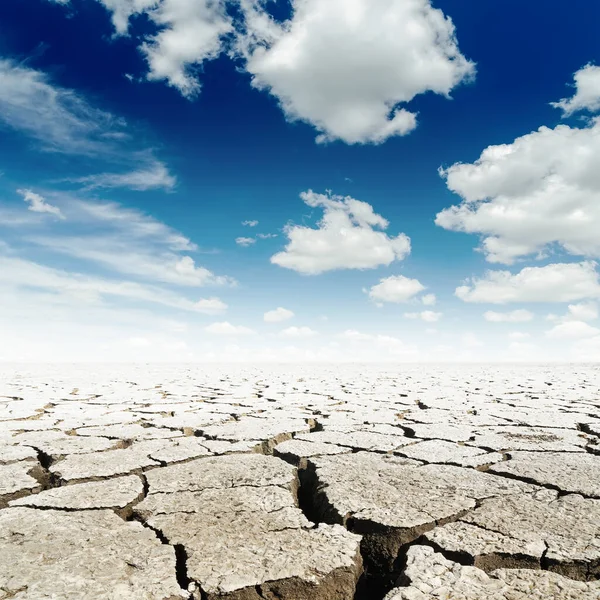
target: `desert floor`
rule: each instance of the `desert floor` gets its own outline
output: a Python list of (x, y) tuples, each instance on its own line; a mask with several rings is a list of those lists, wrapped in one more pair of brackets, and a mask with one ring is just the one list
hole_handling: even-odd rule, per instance
[(185, 599), (222, 600), (568, 600), (600, 598), (600, 366), (553, 365), (549, 366), (238, 366), (21, 366), (0, 367), (0, 599), (161, 600)]

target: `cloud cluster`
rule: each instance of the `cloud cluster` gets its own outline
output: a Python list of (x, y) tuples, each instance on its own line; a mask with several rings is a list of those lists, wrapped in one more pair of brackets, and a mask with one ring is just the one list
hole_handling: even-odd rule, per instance
[(227, 0), (98, 0), (110, 12), (116, 35), (129, 34), (131, 18), (144, 14), (156, 30), (140, 39), (140, 49), (148, 64), (147, 80), (163, 80), (187, 98), (194, 98), (201, 89), (199, 73), (203, 64), (225, 53), (242, 64), (252, 78), (252, 85), (274, 95), (288, 120), (301, 120), (317, 128), (319, 141), (341, 140), (347, 143), (380, 143), (391, 137), (410, 133), (416, 126), (416, 114), (402, 106), (420, 94), (431, 92), (448, 97), (453, 88), (474, 76), (475, 66), (460, 53), (452, 20), (426, 0), (309, 0), (291, 0), (291, 17), (284, 22), (273, 19), (269, 12), (267, 0), (242, 0), (232, 3)]
[(503, 304), (513, 302), (567, 302), (584, 299), (600, 297), (600, 276), (596, 269), (596, 263), (591, 261), (579, 263), (564, 263), (550, 264), (543, 267), (526, 267), (514, 275), (507, 271), (488, 271), (483, 278), (473, 278), (464, 285), (457, 288), (455, 292), (456, 296), (465, 302)]
[(600, 177), (597, 158), (600, 154), (600, 118), (580, 128), (560, 125), (553, 129), (542, 127), (505, 145), (488, 146), (474, 164), (457, 163), (441, 171), (449, 189), (462, 197), (462, 203), (443, 210), (436, 216), (436, 224), (449, 230), (478, 234), (482, 237), (481, 249), (489, 262), (511, 264), (521, 258), (531, 256), (543, 258), (555, 243), (570, 254), (593, 258), (600, 257)]
[(410, 253), (410, 240), (403, 232), (395, 237), (389, 237), (384, 231), (389, 225), (387, 220), (375, 213), (371, 204), (348, 197), (324, 195), (309, 191), (301, 193), (302, 200), (311, 208), (322, 208), (324, 213), (316, 228), (298, 225), (289, 225), (284, 229), (289, 241), (284, 250), (271, 257), (271, 263), (305, 274), (314, 275), (338, 269), (368, 269), (390, 264), (396, 260), (401, 260)]

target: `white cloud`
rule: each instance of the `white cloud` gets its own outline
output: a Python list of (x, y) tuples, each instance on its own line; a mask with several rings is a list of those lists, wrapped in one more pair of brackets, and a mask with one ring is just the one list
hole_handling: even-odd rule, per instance
[(198, 247), (184, 235), (152, 217), (137, 210), (124, 207), (118, 204), (76, 200), (56, 194), (56, 201), (60, 201), (64, 213), (68, 218), (73, 234), (65, 235), (53, 230), (47, 235), (27, 236), (27, 241), (50, 250), (82, 260), (94, 262), (117, 272), (144, 279), (187, 286), (234, 285), (235, 281), (228, 277), (215, 274), (204, 266), (198, 265), (192, 257), (182, 252), (195, 252)]
[(285, 250), (271, 257), (271, 263), (306, 274), (317, 274), (336, 269), (368, 269), (383, 265), (388, 265), (395, 260), (400, 260), (410, 253), (410, 240), (403, 232), (394, 238), (375, 228), (386, 230), (389, 222), (375, 212), (370, 204), (349, 197), (331, 196), (316, 193), (310, 191), (301, 193), (301, 197), (308, 206), (315, 208), (323, 208), (324, 214), (316, 229), (297, 225), (288, 225), (284, 230), (289, 240)]
[(254, 238), (244, 237), (239, 237), (234, 241), (239, 245), (245, 247), (247, 247), (256, 243), (256, 241)]
[(64, 217), (61, 212), (60, 208), (47, 203), (44, 197), (28, 189), (18, 189), (17, 191), (23, 198), (25, 202), (29, 204), (28, 210), (39, 213), (46, 213), (54, 215), (64, 220)]
[(400, 275), (398, 276), (392, 276), (381, 279), (379, 283), (371, 287), (368, 292), (369, 296), (372, 300), (381, 302), (400, 303), (408, 302), (426, 288), (417, 280)]
[(566, 302), (588, 298), (600, 297), (600, 283), (595, 262), (588, 261), (580, 263), (565, 263), (551, 264), (544, 267), (527, 267), (514, 275), (507, 271), (488, 271), (484, 278), (468, 280), (466, 285), (458, 287), (455, 292), (456, 296), (466, 302), (475, 302), (501, 304), (512, 302)]
[(574, 74), (576, 92), (572, 98), (564, 98), (557, 102), (552, 104), (552, 106), (562, 109), (565, 116), (569, 116), (577, 112), (584, 110), (594, 112), (600, 110), (600, 67), (589, 64), (579, 70)]
[(84, 183), (88, 188), (101, 187), (128, 187), (132, 189), (141, 190), (163, 187), (169, 189), (175, 185), (176, 179), (164, 164), (155, 157), (152, 149), (140, 149), (129, 132), (125, 120), (91, 105), (81, 94), (53, 83), (45, 73), (20, 65), (12, 61), (0, 58), (0, 121), (38, 141), (40, 150), (94, 158), (106, 162), (108, 168), (114, 168), (115, 163), (125, 170), (121, 173), (108, 172), (77, 178), (63, 177), (65, 181)]
[(600, 329), (589, 325), (589, 324), (582, 321), (577, 321), (573, 320), (564, 322), (557, 325), (550, 330), (546, 332), (547, 337), (557, 339), (580, 338), (593, 337), (600, 334)]
[(238, 48), (246, 58), (246, 67), (252, 76), (252, 86), (268, 91), (277, 98), (287, 118), (311, 123), (320, 133), (318, 141), (342, 140), (347, 143), (380, 143), (393, 136), (405, 135), (416, 127), (416, 115), (398, 106), (429, 90), (447, 97), (453, 88), (474, 74), (474, 66), (459, 52), (452, 21), (439, 10), (432, 7), (429, 0), (328, 0), (293, 0), (293, 16), (289, 22), (279, 24), (269, 16), (262, 0), (241, 0), (245, 18), (246, 35), (240, 36)]
[(294, 317), (294, 313), (290, 310), (281, 307), (275, 309), (264, 313), (264, 321), (272, 323), (284, 321)]
[(220, 335), (234, 336), (241, 335), (251, 335), (255, 333), (254, 330), (244, 326), (238, 325), (240, 326), (233, 325), (228, 322), (216, 322), (204, 328), (209, 333)]
[(442, 210), (436, 217), (436, 224), (449, 230), (478, 234), (482, 237), (481, 248), (489, 262), (511, 264), (522, 257), (531, 256), (544, 257), (555, 243), (570, 254), (588, 257), (600, 257), (600, 177), (597, 158), (600, 154), (600, 119), (596, 119), (578, 129), (561, 125), (553, 129), (545, 127), (516, 139), (513, 143), (486, 148), (474, 164), (457, 163), (439, 172), (445, 177), (448, 188), (462, 197), (462, 204)]
[(307, 338), (316, 336), (318, 333), (310, 328), (305, 326), (298, 327), (292, 326), (281, 331), (281, 335), (285, 337), (298, 338)]
[(420, 319), (426, 322), (430, 322), (431, 323), (439, 321), (442, 316), (442, 312), (436, 312), (427, 310), (429, 311), (416, 312), (408, 313), (404, 313), (404, 318), (415, 319)]
[(241, 223), (243, 226), (254, 227), (258, 225), (259, 223), (259, 221), (255, 220), (246, 220)]
[(169, 190), (175, 186), (177, 180), (169, 171), (166, 165), (160, 161), (148, 156), (148, 159), (141, 159), (142, 165), (138, 168), (132, 171), (121, 173), (101, 173), (69, 180), (71, 181), (81, 183), (85, 185), (88, 189), (99, 188), (111, 188), (122, 187), (132, 189), (138, 191), (144, 191), (152, 189), (163, 188)]
[(505, 322), (512, 323), (528, 322), (534, 318), (534, 314), (528, 310), (522, 309), (502, 313), (493, 311), (487, 311), (484, 315), (484, 319), (490, 322), (501, 323)]
[[(130, 17), (144, 12), (156, 6), (158, 0), (99, 0), (112, 14), (112, 21), (117, 33), (121, 35), (127, 34), (128, 30)], [(70, 0), (57, 0), (66, 3)]]
[(478, 336), (471, 332), (466, 332), (461, 336), (461, 340), (464, 345), (469, 348), (478, 348), (484, 345), (482, 341), (480, 340)]
[(226, 13), (224, 0), (99, 0), (112, 14), (112, 20), (117, 34), (127, 34), (130, 16), (143, 13), (158, 27), (158, 32), (145, 38), (141, 48), (149, 67), (148, 80), (164, 80), (186, 97), (193, 97), (199, 93), (201, 86), (197, 76), (197, 68), (205, 62), (217, 58), (221, 52), (223, 36), (233, 31), (231, 19)]
[(594, 302), (588, 302), (586, 303), (581, 303), (568, 306), (568, 314), (564, 319), (568, 319), (584, 321), (589, 321), (597, 319), (599, 315), (598, 310), (598, 305)]
[(572, 350), (574, 360), (597, 363), (600, 362), (600, 335), (594, 337), (577, 340), (573, 345)]
[(207, 314), (218, 314), (224, 312), (228, 308), (226, 303), (216, 297), (209, 297), (211, 298), (202, 299), (196, 302), (194, 306), (197, 311)]
[(95, 155), (109, 150), (111, 146), (108, 134), (122, 132), (124, 122), (107, 112), (94, 108), (82, 97), (71, 90), (54, 85), (44, 73), (18, 64), (10, 60), (0, 59), (0, 120), (14, 129), (25, 133), (42, 143), (43, 149), (74, 154)]
[(517, 342), (531, 337), (529, 333), (517, 331), (513, 332), (510, 332), (508, 335), (509, 339)]
[(426, 294), (421, 297), (421, 300), (424, 305), (429, 306), (434, 306), (436, 303), (436, 298), (435, 294)]
[(108, 227), (118, 230), (121, 234), (132, 238), (155, 242), (177, 251), (195, 251), (198, 247), (185, 236), (157, 219), (138, 210), (129, 208), (115, 202), (101, 202), (69, 200), (68, 203), (71, 211), (77, 211), (79, 220), (84, 221), (86, 217), (93, 222), (95, 226), (103, 223)]
[[(70, 300), (84, 305), (89, 304), (94, 305), (101, 304), (106, 299), (122, 299), (134, 302), (151, 303), (191, 312), (207, 312), (205, 301), (194, 301), (159, 287), (127, 281), (103, 278), (51, 268), (34, 262), (12, 257), (0, 255), (0, 268), (2, 275), (0, 287), (22, 293), (32, 287), (45, 293), (48, 302)], [(210, 304), (214, 305), (215, 299), (211, 299)]]
[(358, 346), (364, 346), (364, 352), (351, 351), (353, 356), (362, 357), (372, 360), (373, 356), (383, 352), (383, 357), (393, 357), (397, 359), (412, 360), (417, 358), (419, 353), (417, 348), (413, 345), (407, 344), (402, 340), (393, 336), (377, 334), (369, 334), (350, 329), (343, 332), (339, 337)]
[(266, 234), (262, 233), (258, 233), (256, 237), (259, 239), (270, 239), (278, 237), (278, 235), (277, 234), (269, 233)]

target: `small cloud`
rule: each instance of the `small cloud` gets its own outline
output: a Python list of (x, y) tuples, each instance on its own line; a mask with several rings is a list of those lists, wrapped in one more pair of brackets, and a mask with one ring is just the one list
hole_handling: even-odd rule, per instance
[(270, 239), (278, 237), (278, 235), (277, 234), (267, 233), (268, 234), (259, 233), (256, 237), (260, 239)]
[(236, 244), (237, 244), (243, 247), (247, 247), (256, 243), (256, 241), (254, 238), (244, 237), (239, 237), (235, 240)]
[(18, 189), (17, 191), (23, 198), (25, 202), (29, 204), (28, 210), (39, 213), (45, 213), (54, 215), (61, 219), (65, 218), (58, 207), (48, 204), (42, 196), (28, 189)]
[(254, 227), (258, 225), (260, 221), (256, 220), (246, 220), (241, 223), (243, 226)]
[(435, 305), (437, 300), (435, 294), (430, 293), (432, 294), (427, 294), (421, 297), (421, 300), (424, 305), (429, 306), (433, 306)]
[(305, 338), (312, 337), (318, 335), (318, 332), (315, 331), (306, 326), (300, 327), (293, 326), (281, 331), (281, 335), (287, 337), (301, 338)]
[(228, 322), (216, 322), (204, 328), (206, 332), (214, 334), (232, 336), (239, 335), (251, 335), (255, 333), (254, 330), (244, 326), (235, 326)]
[(468, 332), (461, 337), (462, 343), (466, 346), (470, 348), (482, 347), (484, 345), (474, 333)]
[(521, 341), (527, 339), (531, 337), (529, 333), (517, 331), (513, 331), (515, 332), (510, 332), (508, 335), (509, 339), (515, 341)]
[(224, 312), (228, 307), (223, 301), (216, 297), (210, 297), (212, 298), (201, 299), (193, 305), (196, 311), (208, 314), (216, 314)]
[(394, 303), (406, 303), (426, 288), (418, 280), (408, 278), (400, 275), (398, 276), (391, 276), (380, 280), (380, 282), (372, 287), (368, 291), (369, 297), (374, 301)]
[(273, 323), (287, 320), (293, 317), (294, 313), (290, 310), (280, 307), (277, 308), (277, 309), (265, 312), (264, 315), (264, 321)]
[(487, 311), (484, 315), (484, 319), (489, 322), (502, 323), (500, 322), (517, 323), (531, 321), (534, 317), (533, 312), (523, 309), (506, 312)]
[(420, 312), (404, 313), (404, 317), (410, 319), (420, 319), (426, 322), (432, 323), (438, 321), (442, 316), (442, 312), (426, 311)]

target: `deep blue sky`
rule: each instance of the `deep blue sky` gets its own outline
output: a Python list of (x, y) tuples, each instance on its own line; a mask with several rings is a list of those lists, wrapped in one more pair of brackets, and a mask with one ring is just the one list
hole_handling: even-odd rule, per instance
[[(88, 189), (65, 180), (113, 170), (96, 158), (41, 149), (39, 141), (9, 125), (0, 130), (0, 204), (25, 209), (15, 189), (27, 188), (44, 195), (68, 191), (81, 199), (99, 202), (111, 201), (142, 212), (182, 233), (204, 250), (193, 255), (197, 263), (240, 282), (236, 289), (191, 292), (202, 297), (219, 296), (231, 307), (228, 316), (215, 320), (239, 322), (256, 329), (264, 311), (283, 305), (312, 320), (306, 325), (319, 330), (319, 316), (330, 319), (320, 329), (365, 329), (370, 322), (380, 334), (386, 321), (395, 336), (406, 330), (418, 337), (417, 323), (401, 321), (405, 306), (374, 308), (363, 291), (387, 276), (400, 274), (417, 279), (438, 296), (438, 308), (451, 321), (460, 317), (476, 328), (482, 317), (453, 296), (454, 289), (466, 278), (500, 266), (487, 264), (476, 236), (444, 230), (433, 223), (437, 212), (460, 201), (437, 173), (438, 167), (475, 161), (488, 145), (507, 143), (544, 125), (553, 127), (561, 121), (561, 113), (548, 103), (572, 94), (573, 73), (590, 62), (600, 63), (600, 4), (586, 0), (530, 2), (519, 0), (436, 0), (432, 3), (454, 21), (460, 52), (476, 64), (476, 79), (451, 90), (452, 100), (428, 91), (402, 106), (418, 114), (418, 127), (406, 136), (392, 137), (380, 144), (315, 143), (316, 129), (308, 123), (287, 121), (274, 96), (252, 88), (241, 58), (233, 61), (224, 55), (200, 67), (201, 94), (190, 100), (162, 81), (144, 81), (149, 68), (139, 48), (141, 38), (157, 31), (145, 15), (130, 20), (130, 36), (115, 37), (108, 10), (94, 0), (72, 0), (67, 6), (47, 0), (4, 0), (0, 5), (0, 56), (45, 75), (54, 87), (71, 90), (90, 105), (124, 119), (137, 148), (149, 148), (178, 181), (171, 190), (151, 189), (140, 191), (120, 187)], [(326, 189), (367, 202), (390, 223), (388, 235), (407, 234), (412, 240), (412, 253), (403, 260), (372, 270), (337, 270), (311, 277), (269, 263), (269, 258), (286, 244), (282, 228), (289, 221), (315, 227), (322, 211), (305, 206), (298, 195), (308, 189), (323, 193)], [(83, 265), (70, 256), (20, 244), (13, 229), (5, 239), (29, 260), (80, 273), (108, 274), (106, 265)], [(235, 244), (235, 238), (259, 232), (279, 234), (246, 248)], [(279, 1), (278, 16), (289, 16), (289, 6)], [(242, 227), (241, 220), (258, 219), (257, 228)], [(351, 315), (359, 322), (337, 323), (336, 317)], [(578, 116), (564, 122), (578, 126)]]

